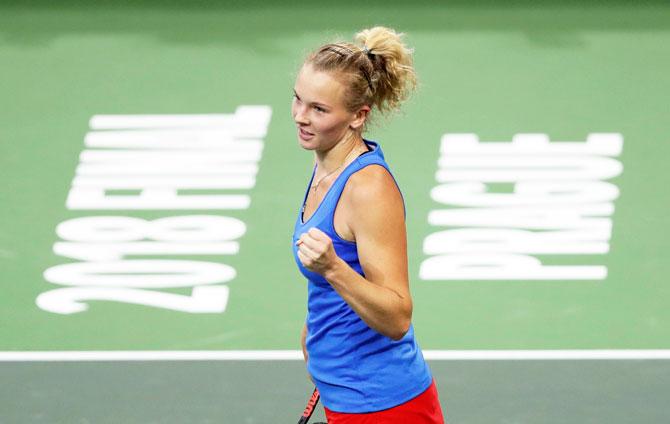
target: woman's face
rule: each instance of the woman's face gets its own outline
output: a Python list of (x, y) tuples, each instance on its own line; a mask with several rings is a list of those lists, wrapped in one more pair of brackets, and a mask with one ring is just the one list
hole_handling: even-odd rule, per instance
[(298, 128), (298, 139), (301, 146), (306, 149), (328, 151), (353, 130), (352, 125), (358, 126), (357, 114), (349, 111), (345, 108), (344, 101), (345, 87), (339, 80), (333, 77), (331, 73), (314, 70), (311, 64), (305, 64), (300, 71), (296, 80), (292, 105), (292, 116)]

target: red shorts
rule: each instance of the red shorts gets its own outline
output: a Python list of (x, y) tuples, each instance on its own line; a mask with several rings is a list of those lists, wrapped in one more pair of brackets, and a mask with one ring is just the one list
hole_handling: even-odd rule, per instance
[(402, 404), (386, 410), (368, 413), (341, 413), (332, 411), (324, 407), (326, 414), (328, 424), (398, 424), (402, 423), (423, 424), (444, 424), (444, 420), (438, 397), (435, 381), (433, 381), (430, 387), (418, 396)]

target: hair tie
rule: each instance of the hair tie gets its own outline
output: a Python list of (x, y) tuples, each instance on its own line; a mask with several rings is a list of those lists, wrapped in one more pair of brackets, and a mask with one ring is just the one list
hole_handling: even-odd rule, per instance
[(372, 53), (371, 53), (370, 49), (366, 46), (364, 46), (363, 49), (364, 54), (368, 56), (368, 57), (374, 54)]

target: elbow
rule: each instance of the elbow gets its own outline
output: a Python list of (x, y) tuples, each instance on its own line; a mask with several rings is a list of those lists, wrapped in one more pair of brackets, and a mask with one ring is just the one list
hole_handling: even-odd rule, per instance
[(402, 339), (406, 335), (410, 328), (411, 324), (411, 307), (398, 321), (388, 336), (394, 341), (398, 341)]
[(411, 321), (413, 309), (413, 303), (410, 296), (403, 297), (398, 294), (399, 302), (395, 304), (392, 313), (385, 317), (384, 324), (380, 325), (380, 333), (394, 341), (398, 341), (404, 338), (409, 331), (411, 326)]
[(410, 328), (411, 322), (408, 318), (408, 320), (404, 320), (396, 326), (393, 330), (388, 336), (390, 338), (395, 341), (399, 341), (406, 335)]
[(394, 341), (398, 341), (402, 339), (407, 333), (408, 332), (410, 327), (409, 322), (407, 325), (403, 325), (401, 326), (390, 334), (388, 336)]

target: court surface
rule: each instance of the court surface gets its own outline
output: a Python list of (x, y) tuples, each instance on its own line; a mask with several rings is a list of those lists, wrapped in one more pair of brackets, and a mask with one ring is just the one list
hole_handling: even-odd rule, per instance
[(291, 232), (312, 170), (312, 156), (299, 148), (290, 114), (293, 80), (302, 59), (311, 48), (380, 23), (401, 30), (414, 48), (420, 86), (400, 115), (376, 120), (365, 137), (379, 142), (403, 193), (407, 209), (408, 250), (416, 336), (429, 361), (450, 423), (658, 423), (668, 421), (667, 395), (670, 384), (670, 320), (666, 162), (670, 152), (667, 98), (670, 91), (670, 8), (665, 2), (451, 2), (340, 2), (318, 7), (311, 2), (143, 2), (28, 2), (19, 6), (0, 1), (0, 283), (0, 423), (280, 423), (296, 421), (311, 391), (299, 354), (299, 335), (305, 315), (305, 283), (290, 255)]

